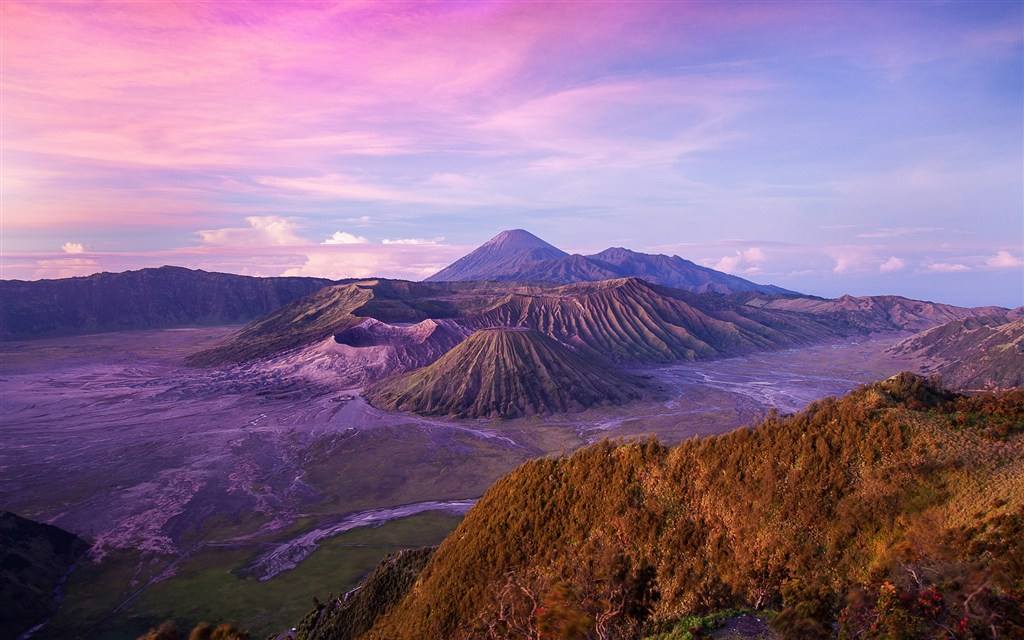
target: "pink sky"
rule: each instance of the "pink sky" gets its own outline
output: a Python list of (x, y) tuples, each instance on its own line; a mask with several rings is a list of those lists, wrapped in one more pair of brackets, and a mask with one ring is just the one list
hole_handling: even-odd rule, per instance
[[(687, 257), (792, 287), (824, 292), (841, 275), (835, 289), (938, 290), (940, 274), (1002, 272), (999, 288), (1014, 285), (1005, 273), (1022, 265), (1020, 82), (1010, 75), (1022, 51), (1020, 5), (891, 6), (851, 3), (324, 3), (3, 2), (2, 277), (55, 277), (168, 263), (257, 274), (424, 276), (504, 227), (525, 227), (568, 249), (597, 250), (617, 243), (648, 250), (674, 246)], [(337, 233), (356, 241), (325, 245)], [(956, 101), (939, 101), (955, 85)], [(889, 235), (886, 229), (930, 229)]]

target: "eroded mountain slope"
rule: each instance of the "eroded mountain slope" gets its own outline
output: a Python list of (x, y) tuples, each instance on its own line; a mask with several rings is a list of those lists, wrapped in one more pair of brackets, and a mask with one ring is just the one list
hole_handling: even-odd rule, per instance
[(593, 406), (622, 404), (640, 398), (643, 385), (639, 379), (610, 369), (595, 359), (582, 356), (547, 336), (531, 330), (504, 328), (480, 329), (434, 363), (421, 369), (384, 380), (367, 389), (366, 397), (374, 406), (429, 415), (442, 415), (458, 417), (513, 417), (581, 410)]
[(979, 389), (1008, 388), (1024, 386), (1024, 318), (1006, 319), (1010, 314), (956, 320), (914, 335), (893, 346), (890, 350), (894, 354), (919, 358), (922, 362), (921, 370), (926, 373), (938, 374), (946, 384), (958, 389)]

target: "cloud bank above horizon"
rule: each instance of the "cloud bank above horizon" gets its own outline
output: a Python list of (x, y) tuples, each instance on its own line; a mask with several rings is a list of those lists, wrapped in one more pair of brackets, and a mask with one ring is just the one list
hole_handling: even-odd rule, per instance
[(755, 280), (822, 295), (892, 293), (966, 304), (1024, 305), (1024, 97), (1020, 61), (1024, 55), (1024, 8), (1018, 3), (317, 3), (61, 3), (12, 1), (3, 4), (2, 277), (33, 279), (169, 264), (260, 275), (425, 277), (505, 227), (524, 227), (568, 251), (591, 252), (613, 245), (675, 254)]

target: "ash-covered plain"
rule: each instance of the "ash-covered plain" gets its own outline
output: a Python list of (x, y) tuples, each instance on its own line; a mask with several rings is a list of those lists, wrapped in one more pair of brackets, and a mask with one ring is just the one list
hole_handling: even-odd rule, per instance
[[(382, 411), (367, 405), (358, 389), (332, 383), (330, 376), (293, 375), (284, 367), (193, 368), (184, 365), (184, 356), (224, 338), (234, 327), (126, 332), (2, 344), (0, 352), (0, 502), (5, 508), (70, 530), (92, 543), (87, 565), (68, 584), (68, 605), (35, 637), (51, 637), (85, 628), (104, 637), (129, 637), (153, 621), (189, 610), (232, 611), (228, 593), (241, 590), (294, 600), (250, 623), (253, 632), (274, 631), (309, 604), (308, 594), (350, 588), (363, 572), (392, 548), (439, 540), (494, 480), (531, 457), (570, 450), (598, 438), (656, 435), (668, 443), (699, 434), (723, 432), (756, 419), (772, 407), (784, 412), (899, 370), (901, 363), (883, 352), (897, 337), (849, 341), (730, 359), (636, 370), (665, 389), (662, 398), (568, 414), (510, 420), (456, 420)], [(308, 561), (315, 553), (337, 553), (354, 560), (349, 585), (343, 571), (308, 582)], [(277, 588), (293, 572), (310, 584), (307, 590)], [(108, 592), (100, 599), (90, 592), (99, 584)], [(344, 542), (357, 533), (363, 543)]]

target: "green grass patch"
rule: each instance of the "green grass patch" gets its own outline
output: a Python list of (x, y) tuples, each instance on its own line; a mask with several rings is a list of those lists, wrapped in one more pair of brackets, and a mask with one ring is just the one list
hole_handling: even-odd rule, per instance
[(265, 582), (240, 575), (239, 570), (247, 565), (258, 550), (251, 547), (232, 549), (207, 549), (185, 561), (173, 577), (148, 587), (116, 613), (110, 613), (132, 590), (130, 584), (137, 558), (130, 554), (90, 567), (68, 584), (68, 596), (58, 616), (42, 638), (87, 637), (103, 640), (131, 640), (162, 621), (172, 619), (184, 630), (201, 621), (233, 622), (259, 638), (294, 626), (311, 609), (314, 596), (326, 601), (330, 594), (340, 594), (352, 588), (388, 554), (397, 549), (436, 545), (458, 524), (460, 517), (438, 512), (427, 512), (374, 527), (356, 529), (325, 540), (317, 550), (297, 567)]
[(706, 614), (685, 616), (675, 622), (665, 631), (652, 635), (646, 636), (644, 640), (695, 640), (704, 634), (718, 629), (731, 619), (738, 616), (746, 614), (757, 615), (764, 618), (765, 612), (755, 613), (745, 609), (725, 609)]

